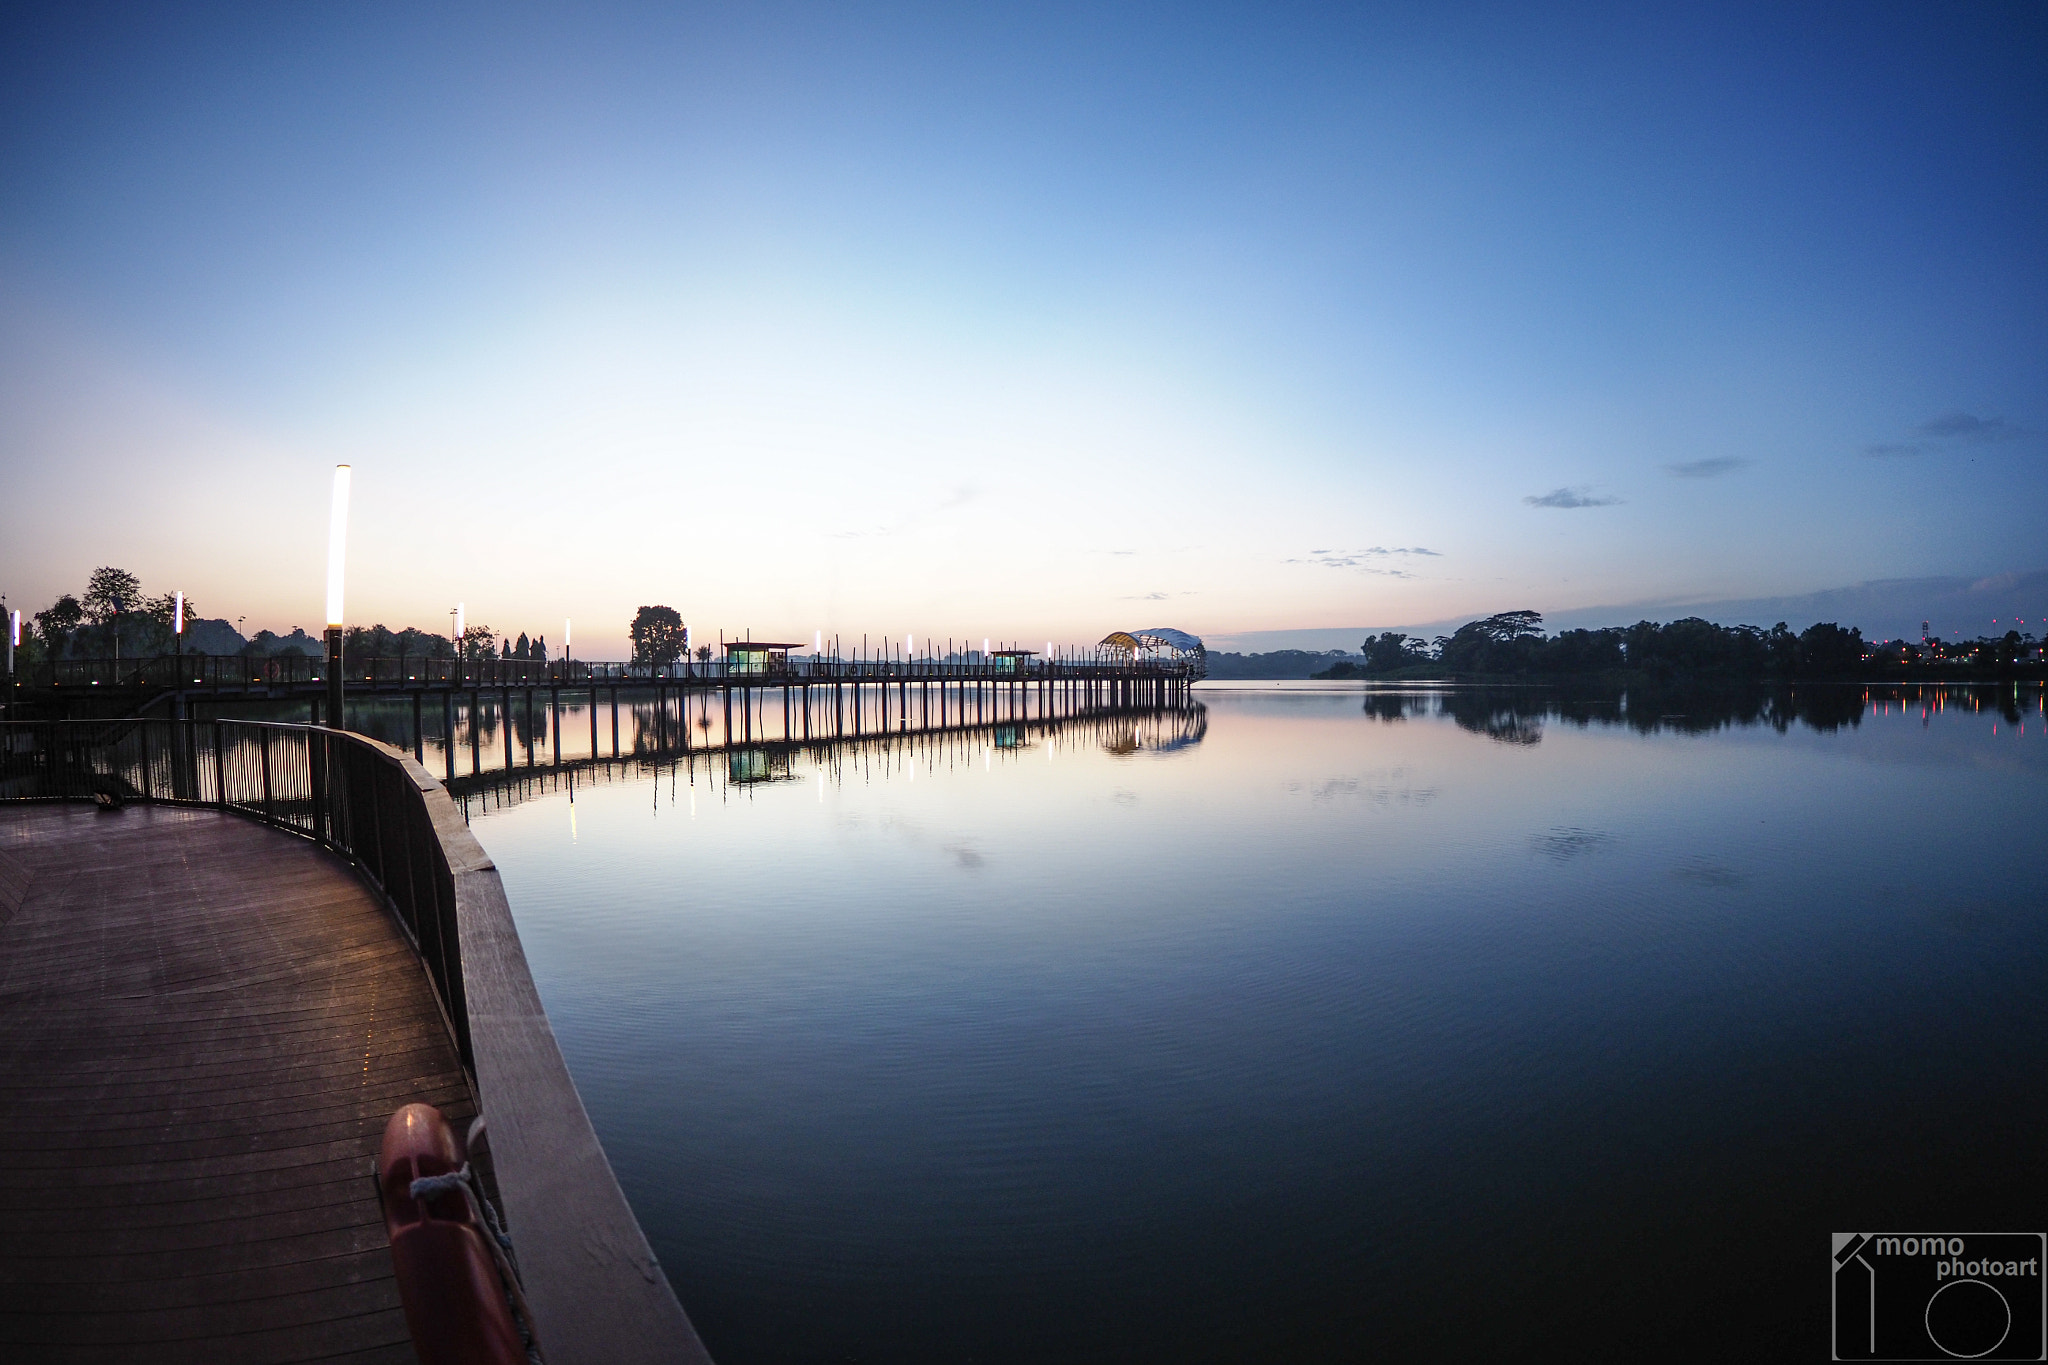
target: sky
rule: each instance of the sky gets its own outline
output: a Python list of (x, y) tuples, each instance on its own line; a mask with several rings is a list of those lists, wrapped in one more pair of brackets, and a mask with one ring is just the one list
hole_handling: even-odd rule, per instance
[(443, 630), (458, 599), (471, 622), (558, 639), (571, 618), (580, 657), (618, 657), (639, 604), (674, 605), (696, 634), (1089, 642), (1112, 629), (1172, 625), (1219, 638), (1634, 603), (1776, 598), (1883, 580), (1990, 579), (2048, 568), (2048, 8), (2013, 6), (1132, 6), (13, 5), (0, 17), (0, 593), (33, 611), (110, 563), (254, 630), (321, 626), (331, 466), (353, 465), (347, 618)]

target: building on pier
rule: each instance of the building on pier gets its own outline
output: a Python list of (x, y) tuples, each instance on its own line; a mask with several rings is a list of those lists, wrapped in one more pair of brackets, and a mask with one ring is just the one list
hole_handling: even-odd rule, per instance
[(733, 641), (725, 643), (726, 661), (726, 675), (733, 678), (779, 676), (790, 672), (788, 657), (789, 651), (803, 648), (803, 644), (742, 641)]

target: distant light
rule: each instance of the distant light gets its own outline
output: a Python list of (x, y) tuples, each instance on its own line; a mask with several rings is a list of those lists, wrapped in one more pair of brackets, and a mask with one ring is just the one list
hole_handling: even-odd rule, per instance
[(905, 651), (906, 655), (910, 654), (913, 650), (913, 636), (906, 635)]
[(19, 647), (21, 635), (21, 614), (19, 610), (13, 610), (10, 614), (10, 647)]
[(174, 633), (182, 634), (184, 627), (184, 596), (181, 590), (174, 593), (174, 620), (173, 625)]
[(814, 652), (822, 652), (822, 630), (820, 629), (815, 632), (814, 647)]
[(329, 537), (327, 587), (327, 623), (331, 628), (343, 625), (343, 579), (347, 517), (350, 487), (351, 467), (347, 464), (338, 464), (334, 474)]
[(459, 601), (455, 612), (456, 624), (455, 628), (457, 639), (460, 640), (466, 633), (464, 604)]

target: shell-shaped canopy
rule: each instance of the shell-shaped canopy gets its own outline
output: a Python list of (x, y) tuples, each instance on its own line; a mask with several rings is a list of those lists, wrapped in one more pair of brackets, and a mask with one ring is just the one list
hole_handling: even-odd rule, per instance
[(1179, 650), (1204, 650), (1203, 640), (1180, 629), (1165, 627), (1143, 629), (1133, 633), (1141, 639), (1155, 640), (1167, 647)]
[(1119, 631), (1113, 632), (1102, 640), (1101, 646), (1128, 650), (1169, 649), (1179, 651), (1203, 651), (1203, 642), (1197, 637), (1175, 628), (1150, 628), (1132, 632)]

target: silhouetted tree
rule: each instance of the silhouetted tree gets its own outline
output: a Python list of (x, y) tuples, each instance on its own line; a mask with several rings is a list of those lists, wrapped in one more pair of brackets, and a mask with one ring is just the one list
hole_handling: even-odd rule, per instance
[(681, 657), (684, 643), (684, 624), (678, 612), (666, 605), (641, 606), (629, 627), (629, 633), (633, 646), (632, 662), (660, 667), (674, 662)]
[(85, 618), (95, 625), (110, 624), (117, 617), (141, 605), (141, 586), (136, 576), (122, 569), (104, 566), (93, 569), (82, 602)]
[(1387, 632), (1380, 635), (1368, 637), (1361, 646), (1363, 657), (1363, 671), (1367, 673), (1386, 673), (1430, 661), (1427, 647), (1422, 639), (1397, 632)]

